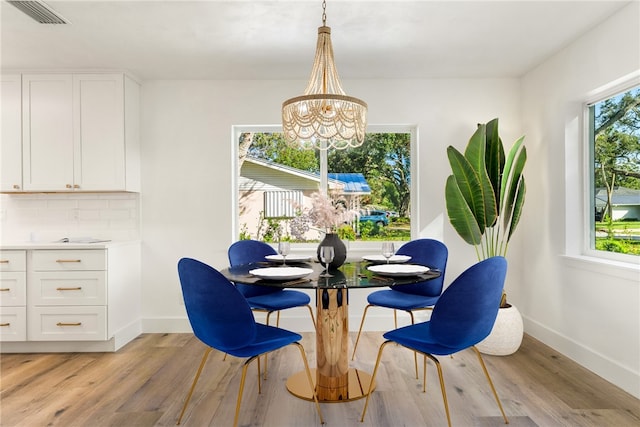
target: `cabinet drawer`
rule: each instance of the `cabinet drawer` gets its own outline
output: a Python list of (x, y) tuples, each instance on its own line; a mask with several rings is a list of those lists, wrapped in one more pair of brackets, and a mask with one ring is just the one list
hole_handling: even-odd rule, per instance
[(102, 306), (56, 306), (54, 307), (30, 307), (28, 323), (28, 340), (33, 341), (78, 341), (107, 340), (106, 307)]
[(0, 341), (26, 341), (27, 330), (26, 323), (26, 307), (2, 307), (0, 310)]
[(2, 251), (0, 254), (0, 271), (26, 271), (26, 251)]
[(102, 249), (94, 250), (36, 250), (32, 252), (33, 271), (76, 271), (99, 270), (105, 270), (106, 266), (106, 251)]
[(39, 272), (33, 273), (31, 282), (29, 288), (29, 298), (30, 305), (106, 305), (106, 272), (96, 271), (72, 271), (70, 272)]
[(26, 272), (8, 272), (4, 271), (0, 273), (0, 306), (26, 306)]

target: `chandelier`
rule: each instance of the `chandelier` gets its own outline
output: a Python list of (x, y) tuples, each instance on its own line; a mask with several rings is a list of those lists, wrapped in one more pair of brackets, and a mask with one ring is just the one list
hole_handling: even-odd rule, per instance
[(284, 101), (282, 105), (282, 117), (283, 131), (287, 142), (297, 143), (304, 148), (326, 149), (331, 148), (341, 149), (360, 146), (364, 140), (367, 121), (367, 104), (358, 98), (347, 96), (342, 88), (335, 65), (330, 35), (332, 30), (326, 26), (326, 1), (323, 2), (322, 26), (318, 28), (318, 38), (315, 57), (309, 82), (304, 94)]

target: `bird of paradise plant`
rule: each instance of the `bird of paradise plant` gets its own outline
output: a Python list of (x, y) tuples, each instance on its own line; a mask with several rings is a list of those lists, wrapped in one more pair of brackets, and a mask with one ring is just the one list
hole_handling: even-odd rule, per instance
[[(505, 256), (508, 248), (508, 244), (520, 219), (526, 192), (525, 180), (522, 172), (527, 159), (526, 148), (523, 144), (524, 136), (520, 137), (513, 145), (506, 156), (498, 130), (498, 118), (484, 124), (479, 124), (477, 129), (470, 139), (463, 155), (451, 145), (446, 149), (453, 174), (448, 177), (445, 189), (447, 211), (450, 222), (459, 235), (469, 244), (475, 247), (478, 260), (498, 255)], [(506, 305), (506, 296), (503, 292), (502, 306)]]

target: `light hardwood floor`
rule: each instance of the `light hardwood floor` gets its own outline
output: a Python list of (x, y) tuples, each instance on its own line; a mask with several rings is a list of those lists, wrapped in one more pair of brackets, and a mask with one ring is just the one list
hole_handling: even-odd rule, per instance
[[(20, 354), (3, 354), (0, 358), (0, 425), (4, 427), (17, 426), (174, 426), (205, 347), (190, 334), (144, 334), (116, 353)], [(522, 347), (516, 354), (506, 357), (484, 357), (512, 426), (589, 426), (640, 427), (640, 401), (530, 337), (525, 336)], [(387, 346), (378, 375), (377, 383), (364, 423), (359, 422), (365, 399), (350, 402), (321, 404), (326, 426), (447, 426), (435, 368), (429, 362), (427, 374), (427, 394), (423, 393), (421, 380), (415, 380), (412, 352), (397, 346)], [(313, 403), (290, 396), (285, 387), (286, 377), (303, 369), (297, 348), (289, 347), (269, 356), (269, 378), (263, 384), (262, 394), (258, 395), (255, 362), (249, 370), (239, 422), (240, 426), (320, 426)], [(504, 426), (503, 421), (474, 353), (468, 349), (452, 357), (441, 357), (454, 426)], [(232, 423), (243, 360), (227, 357), (213, 350), (183, 420), (183, 426), (224, 426)], [(363, 334), (353, 366), (371, 373), (381, 338), (381, 333), (368, 332)], [(315, 341), (312, 333), (305, 333), (302, 341), (313, 367)]]

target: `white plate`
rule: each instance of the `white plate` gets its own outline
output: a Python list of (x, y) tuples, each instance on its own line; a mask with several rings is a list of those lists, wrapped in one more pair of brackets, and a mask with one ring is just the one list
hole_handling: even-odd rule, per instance
[[(295, 262), (306, 262), (311, 260), (310, 256), (300, 255), (287, 255), (286, 257), (286, 261)], [(276, 255), (268, 255), (264, 258), (270, 261), (283, 261), (283, 257), (279, 254), (274, 254)]]
[(266, 268), (261, 268), (250, 270), (249, 273), (257, 277), (268, 280), (286, 280), (302, 278), (312, 273), (314, 271), (308, 268), (292, 267), (270, 267)]
[(368, 270), (380, 275), (387, 276), (396, 277), (409, 276), (413, 276), (425, 273), (429, 271), (428, 267), (418, 265), (396, 264), (381, 264), (368, 267)]
[[(367, 255), (362, 257), (364, 260), (377, 263), (387, 263), (387, 259), (382, 255)], [(392, 255), (389, 259), (389, 263), (404, 263), (410, 260), (411, 258), (410, 256), (402, 255)]]

